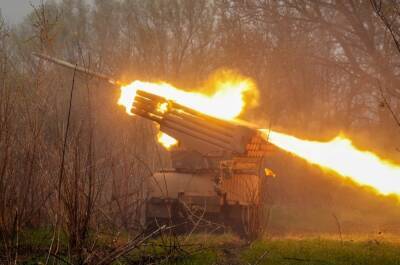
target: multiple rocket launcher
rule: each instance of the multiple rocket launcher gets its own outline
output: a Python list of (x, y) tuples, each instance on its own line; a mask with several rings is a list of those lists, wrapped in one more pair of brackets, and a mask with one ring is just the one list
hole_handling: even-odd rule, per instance
[[(163, 169), (154, 173), (147, 183), (146, 219), (145, 224), (150, 224), (155, 220), (169, 220), (174, 219), (176, 223), (183, 223), (179, 218), (187, 213), (187, 206), (191, 209), (203, 209), (206, 217), (225, 224), (231, 227), (241, 234), (258, 233), (258, 220), (263, 188), (265, 183), (263, 176), (274, 176), (273, 172), (264, 168), (264, 157), (276, 148), (270, 144), (259, 130), (252, 125), (243, 121), (222, 120), (203, 113), (178, 103), (173, 100), (149, 92), (139, 88), (135, 92), (135, 97), (130, 112), (159, 124), (160, 131), (178, 140), (179, 144), (171, 153), (172, 169)], [(121, 86), (121, 83), (112, 78), (46, 55), (33, 54), (37, 57), (84, 74), (103, 80), (113, 85)]]

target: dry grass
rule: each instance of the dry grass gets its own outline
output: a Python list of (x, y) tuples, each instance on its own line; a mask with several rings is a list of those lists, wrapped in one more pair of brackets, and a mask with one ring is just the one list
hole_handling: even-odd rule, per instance
[[(347, 234), (342, 236), (342, 240), (336, 235), (327, 234), (303, 235), (290, 235), (279, 237), (267, 237), (251, 243), (246, 242), (231, 234), (214, 235), (206, 234), (194, 234), (190, 237), (182, 236), (174, 238), (160, 238), (149, 241), (141, 247), (118, 259), (116, 264), (146, 264), (151, 261), (160, 264), (250, 264), (336, 264), (340, 265), (357, 264), (400, 264), (400, 236), (391, 234), (374, 234)], [(43, 261), (44, 257), (33, 255), (31, 259), (26, 254), (25, 264), (32, 264)], [(122, 243), (130, 237), (121, 234), (117, 242)], [(32, 235), (34, 243), (37, 236)]]

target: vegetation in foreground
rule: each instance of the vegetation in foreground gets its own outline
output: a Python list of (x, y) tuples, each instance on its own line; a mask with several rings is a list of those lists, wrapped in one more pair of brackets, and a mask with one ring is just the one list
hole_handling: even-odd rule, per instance
[[(197, 234), (196, 235), (175, 237), (169, 236), (164, 236), (148, 241), (137, 248), (115, 260), (112, 264), (218, 264), (329, 264), (363, 264), (367, 265), (386, 264), (400, 264), (400, 239), (395, 236), (370, 236), (348, 235), (341, 238), (329, 236), (311, 236), (266, 238), (249, 243), (229, 234), (219, 235)], [(19, 264), (44, 264), (46, 260), (45, 243), (43, 239), (43, 231), (34, 233), (26, 240), (32, 240), (32, 246), (31, 250), (40, 251), (33, 254), (25, 253), (25, 258), (21, 255)], [(102, 243), (105, 249), (97, 249), (97, 253), (110, 251), (107, 239), (98, 240), (98, 248)], [(67, 256), (60, 255), (56, 260), (55, 257), (50, 258), (50, 264), (58, 259), (59, 264), (69, 264)], [(124, 245), (129, 239), (121, 237), (115, 245)]]

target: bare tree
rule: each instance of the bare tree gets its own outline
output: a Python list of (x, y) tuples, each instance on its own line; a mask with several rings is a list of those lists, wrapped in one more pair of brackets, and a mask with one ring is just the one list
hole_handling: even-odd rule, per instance
[[(392, 38), (396, 48), (400, 56), (400, 33), (399, 29), (400, 25), (400, 2), (395, 0), (391, 1), (371, 0), (371, 5), (375, 12), (382, 22), (387, 31), (389, 32)], [(383, 101), (383, 105), (386, 106), (393, 118), (397, 125), (400, 126), (400, 120), (397, 113), (392, 107), (388, 98), (383, 88), (380, 86), (381, 93)]]

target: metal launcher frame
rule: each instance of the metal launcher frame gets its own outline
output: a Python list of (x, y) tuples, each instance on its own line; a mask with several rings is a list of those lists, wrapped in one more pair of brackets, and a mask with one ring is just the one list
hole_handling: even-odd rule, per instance
[(260, 202), (260, 194), (259, 189), (262, 184), (262, 178), (265, 174), (263, 163), (263, 159), (266, 154), (271, 152), (274, 148), (272, 144), (268, 143), (261, 135), (259, 131), (250, 125), (240, 121), (230, 121), (218, 119), (194, 110), (166, 98), (143, 91), (138, 90), (131, 111), (135, 114), (158, 123), (161, 131), (173, 137), (178, 140), (180, 144), (180, 148), (196, 151), (200, 153), (205, 157), (217, 157), (219, 192), (226, 194), (226, 200), (232, 204), (242, 204), (240, 205), (257, 204)]
[(198, 151), (205, 155), (214, 152), (221, 152), (228, 153), (232, 155), (246, 154), (247, 151), (262, 151), (264, 148), (256, 148), (248, 145), (253, 142), (251, 138), (259, 137), (259, 131), (240, 121), (228, 121), (215, 118), (192, 109), (160, 96), (140, 90), (138, 90), (131, 110), (133, 113), (156, 122), (160, 125), (160, 130), (165, 133), (175, 138), (187, 148)]

